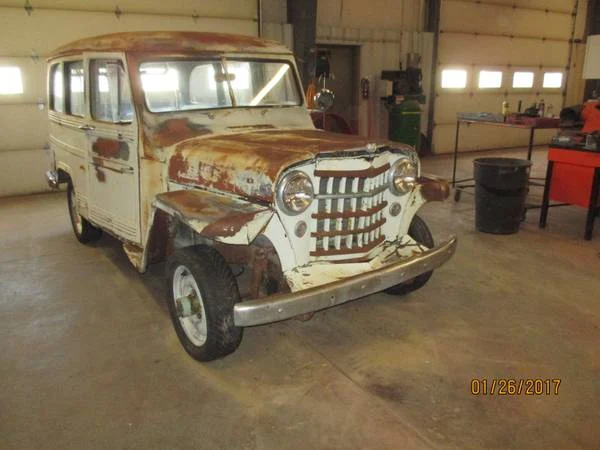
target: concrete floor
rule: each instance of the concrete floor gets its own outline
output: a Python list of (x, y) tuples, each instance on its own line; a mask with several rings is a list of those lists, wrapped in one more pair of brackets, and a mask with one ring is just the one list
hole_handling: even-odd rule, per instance
[[(600, 222), (593, 242), (582, 240), (585, 212), (577, 207), (551, 209), (547, 230), (537, 229), (538, 211), (530, 212), (518, 235), (498, 236), (474, 232), (473, 198), (465, 194), (460, 203), (430, 204), (422, 211), (438, 238), (454, 232), (460, 236), (459, 248), (453, 260), (437, 272), (425, 288), (402, 299), (380, 294), (317, 314), (310, 322), (291, 321), (246, 330), (243, 344), (233, 356), (210, 364), (199, 364), (188, 357), (179, 345), (166, 310), (161, 266), (140, 277), (129, 265), (117, 241), (106, 237), (93, 247), (82, 246), (71, 234), (64, 193), (0, 199), (0, 449), (228, 448), (273, 449), (312, 448), (452, 448), (598, 448), (600, 440), (600, 355), (597, 348), (600, 341)], [(472, 378), (561, 378), (558, 396), (472, 396), (470, 389)], [(449, 177), (449, 157), (425, 159), (425, 170)], [(544, 174), (545, 152), (537, 150), (535, 174)], [(461, 174), (471, 173), (471, 154), (461, 160)]]

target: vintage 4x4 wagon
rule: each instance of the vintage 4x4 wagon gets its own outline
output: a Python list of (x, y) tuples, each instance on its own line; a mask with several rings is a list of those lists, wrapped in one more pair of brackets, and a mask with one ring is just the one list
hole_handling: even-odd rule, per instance
[(425, 285), (433, 270), (449, 259), (456, 247), (455, 237), (435, 247), (426, 223), (415, 214), (425, 202), (444, 200), (450, 191), (445, 181), (421, 175), (418, 158), (411, 147), (316, 130), (307, 111), (292, 53), (278, 44), (251, 37), (191, 32), (139, 32), (108, 35), (81, 40), (57, 49), (49, 59), (49, 142), (53, 165), (47, 174), (51, 186), (67, 183), (69, 211), (75, 235), (83, 243), (94, 241), (105, 231), (121, 240), (131, 263), (142, 273), (150, 263), (166, 260), (170, 314), (179, 339), (190, 356), (205, 362), (235, 351), (241, 341), (243, 328), (303, 315), (379, 291), (402, 294)]

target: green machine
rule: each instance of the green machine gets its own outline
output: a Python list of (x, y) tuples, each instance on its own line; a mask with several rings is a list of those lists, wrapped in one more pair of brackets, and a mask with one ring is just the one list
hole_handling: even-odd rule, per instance
[(420, 129), (422, 108), (421, 105), (425, 103), (426, 98), (423, 93), (421, 84), (422, 76), (420, 68), (414, 68), (410, 67), (405, 70), (390, 70), (382, 71), (381, 79), (389, 82), (389, 89), (385, 89), (388, 95), (382, 98), (389, 114), (389, 119), (388, 138), (392, 141), (404, 143), (415, 147), (418, 153), (420, 149), (421, 133)]

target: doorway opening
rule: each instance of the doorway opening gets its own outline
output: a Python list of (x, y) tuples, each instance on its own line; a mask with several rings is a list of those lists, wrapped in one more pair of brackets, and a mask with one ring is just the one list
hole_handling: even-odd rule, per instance
[[(358, 122), (359, 80), (359, 56), (360, 46), (350, 45), (317, 44), (317, 78), (326, 70), (325, 87), (335, 93), (335, 100), (332, 108), (327, 111), (327, 117), (331, 115), (333, 119), (327, 119), (325, 129), (338, 132), (348, 132), (343, 130), (335, 116), (341, 117), (348, 125), (351, 134), (358, 134)], [(317, 80), (317, 91), (323, 87), (323, 78)]]

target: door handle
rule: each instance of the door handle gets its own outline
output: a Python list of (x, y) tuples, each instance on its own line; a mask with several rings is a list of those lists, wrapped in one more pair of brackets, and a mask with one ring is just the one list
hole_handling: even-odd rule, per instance
[(99, 161), (97, 162), (95, 161), (90, 164), (93, 166), (100, 169), (105, 169), (114, 172), (124, 174), (134, 174), (135, 172), (134, 168), (129, 166), (122, 166), (114, 167), (114, 165), (111, 165), (109, 161)]
[(81, 130), (88, 131), (96, 130), (95, 129), (95, 127), (91, 125), (87, 124), (77, 127)]

